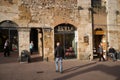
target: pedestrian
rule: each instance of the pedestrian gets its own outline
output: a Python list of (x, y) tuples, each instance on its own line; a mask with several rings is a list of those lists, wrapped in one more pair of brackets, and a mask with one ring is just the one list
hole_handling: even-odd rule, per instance
[(108, 56), (112, 57), (113, 61), (116, 61), (116, 56), (115, 58), (116, 51), (112, 46), (109, 48), (108, 55)]
[(99, 56), (99, 60), (100, 62), (102, 57), (103, 61), (105, 61), (105, 58), (103, 56), (103, 50), (102, 43), (100, 43), (98, 49)]
[(32, 40), (30, 43), (30, 54), (33, 54), (33, 49), (34, 45)]
[[(61, 42), (57, 42), (56, 44), (57, 48), (56, 46), (55, 51), (54, 57), (55, 55), (55, 60), (56, 72), (59, 72), (59, 68), (60, 69), (60, 73), (63, 73), (63, 68), (62, 61), (64, 57), (64, 51), (60, 43)], [(59, 67), (58, 65), (59, 63)]]
[(8, 39), (5, 41), (4, 48), (4, 57), (10, 56), (9, 44), (9, 40)]

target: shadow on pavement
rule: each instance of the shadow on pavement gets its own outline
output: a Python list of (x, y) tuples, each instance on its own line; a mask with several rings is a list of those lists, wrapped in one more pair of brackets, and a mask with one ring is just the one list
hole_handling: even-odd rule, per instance
[(10, 56), (8, 57), (4, 57), (4, 53), (2, 51), (0, 54), (0, 64), (13, 63), (19, 62), (17, 61), (18, 59), (18, 53), (16, 52), (10, 52)]
[[(88, 68), (84, 70), (80, 70), (76, 72), (71, 73), (67, 75), (65, 75), (61, 77), (56, 78), (53, 80), (68, 80), (73, 77), (83, 74), (94, 71), (100, 71), (105, 73), (109, 75), (111, 75), (117, 78), (116, 80), (120, 80), (120, 75), (119, 77), (120, 73), (120, 66), (110, 66), (112, 67), (108, 66), (107, 66), (103, 64), (99, 64), (97, 65), (96, 65), (92, 67)], [(88, 64), (85, 64), (87, 65), (73, 67), (68, 69), (64, 70), (63, 74), (67, 72), (68, 72), (79, 69), (80, 68), (89, 66), (94, 64), (96, 63), (92, 63)], [(94, 78), (94, 75), (93, 76)]]
[(36, 62), (43, 61), (42, 57), (39, 56), (31, 58), (31, 63)]
[[(4, 57), (4, 53), (2, 52), (0, 52), (0, 64), (13, 63), (19, 63), (19, 56), (18, 52), (10, 52), (10, 56), (8, 57)], [(38, 55), (40, 54), (35, 54), (37, 53), (30, 55), (31, 57), (31, 63), (36, 62), (43, 61), (42, 57), (40, 56)]]
[(97, 63), (95, 62), (87, 64), (81, 66), (77, 66), (67, 69), (63, 71), (65, 73), (74, 71), (83, 67), (89, 66)]

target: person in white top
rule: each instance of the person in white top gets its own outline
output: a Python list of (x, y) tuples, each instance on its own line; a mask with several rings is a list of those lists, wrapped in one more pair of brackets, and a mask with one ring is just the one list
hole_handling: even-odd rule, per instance
[(30, 54), (33, 54), (33, 49), (34, 45), (32, 40), (30, 43)]
[(9, 41), (8, 38), (5, 42), (4, 47), (4, 57), (10, 56), (9, 45)]

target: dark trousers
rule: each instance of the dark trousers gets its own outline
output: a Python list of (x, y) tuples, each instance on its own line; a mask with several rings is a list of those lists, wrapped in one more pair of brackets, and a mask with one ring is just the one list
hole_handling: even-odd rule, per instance
[(5, 58), (6, 56), (10, 56), (9, 46), (8, 48), (7, 46), (4, 50), (4, 54)]
[(33, 49), (31, 48), (30, 50), (30, 54), (32, 54), (33, 53)]
[(102, 56), (104, 55), (99, 53), (99, 60), (100, 62), (102, 57), (103, 61), (105, 61), (105, 58)]

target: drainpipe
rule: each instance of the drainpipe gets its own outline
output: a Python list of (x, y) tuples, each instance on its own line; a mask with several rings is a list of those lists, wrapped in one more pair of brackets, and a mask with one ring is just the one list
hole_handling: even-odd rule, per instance
[[(94, 49), (94, 17), (93, 12), (94, 14), (93, 9), (93, 0), (91, 0), (91, 10), (90, 8), (91, 12), (92, 24), (92, 46)], [(93, 57), (94, 54), (93, 49), (92, 51), (93, 55), (91, 56), (93, 56), (92, 58), (93, 60), (94, 55)]]

